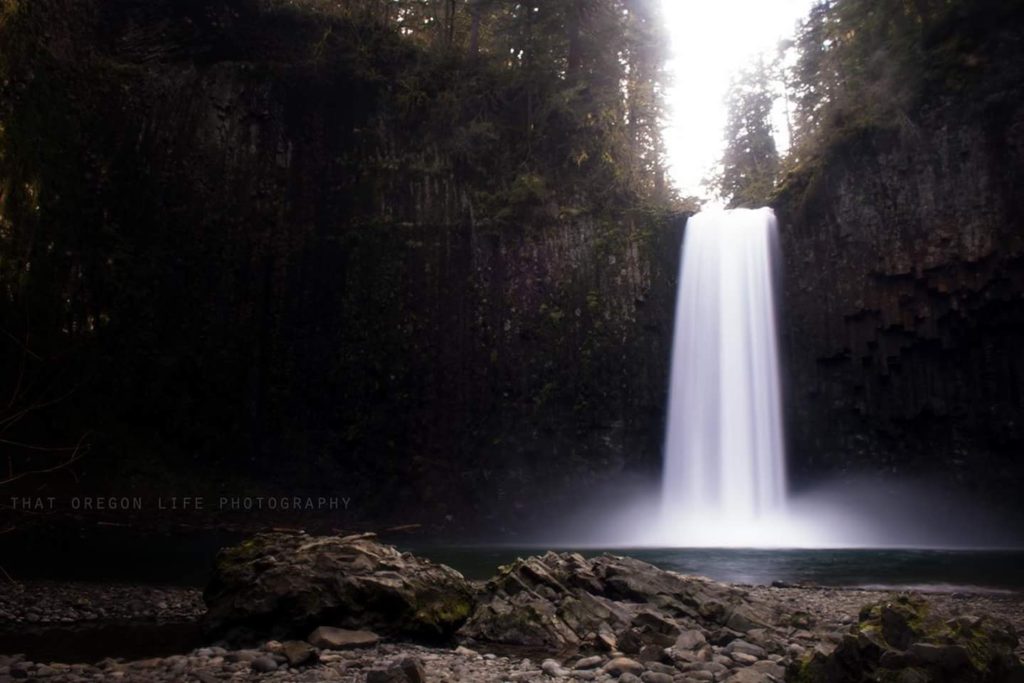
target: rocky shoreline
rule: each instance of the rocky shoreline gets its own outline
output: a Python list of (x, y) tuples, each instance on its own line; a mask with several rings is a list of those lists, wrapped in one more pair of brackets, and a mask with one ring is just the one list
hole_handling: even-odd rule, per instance
[(134, 624), (200, 619), (210, 644), (174, 655), (130, 660), (107, 658), (85, 663), (33, 662), (0, 646), (0, 680), (68, 681), (195, 681), (240, 680), (377, 682), (382, 683), (584, 680), (653, 683), (819, 681), (1009, 681), (1024, 681), (1023, 649), (1015, 634), (1024, 630), (1024, 593), (896, 594), (884, 591), (798, 586), (737, 586), (666, 572), (628, 557), (551, 554), (516, 561), (487, 582), (467, 582), (455, 571), (379, 544), (369, 535), (345, 538), (281, 534), (260, 536), (222, 554), (204, 603), (198, 589), (39, 583), (0, 585), (0, 635), (49, 626), (92, 628), (115, 619)]

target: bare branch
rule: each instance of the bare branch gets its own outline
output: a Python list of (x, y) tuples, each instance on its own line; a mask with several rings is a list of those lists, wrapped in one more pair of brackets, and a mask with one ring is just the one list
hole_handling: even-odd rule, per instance
[(51, 467), (25, 471), (9, 477), (0, 481), (0, 486), (12, 483), (31, 475), (51, 473), (67, 467), (85, 455), (82, 449), (82, 444), (89, 433), (87, 431), (79, 440), (73, 451), (68, 459)]

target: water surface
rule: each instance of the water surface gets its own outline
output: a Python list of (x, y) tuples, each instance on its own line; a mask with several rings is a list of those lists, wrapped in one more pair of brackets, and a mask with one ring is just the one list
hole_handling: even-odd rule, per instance
[[(647, 548), (629, 549), (620, 548), (611, 550), (591, 549), (579, 551), (587, 557), (607, 552), (635, 557), (665, 569), (704, 576), (717, 580), (745, 584), (766, 585), (776, 582), (795, 584), (802, 583), (839, 587), (890, 588), (910, 588), (918, 590), (951, 591), (1002, 590), (1024, 592), (1024, 550), (838, 549), (816, 550), (812, 549), (672, 548), (655, 549)], [(432, 546), (413, 549), (419, 554), (454, 567), (472, 579), (484, 579), (494, 574), (498, 566), (522, 557), (542, 553), (543, 549), (490, 546)]]

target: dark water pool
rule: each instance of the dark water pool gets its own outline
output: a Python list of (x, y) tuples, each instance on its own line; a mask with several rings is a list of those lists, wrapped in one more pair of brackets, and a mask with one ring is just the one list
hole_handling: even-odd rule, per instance
[[(888, 549), (791, 550), (769, 549), (650, 549), (620, 549), (582, 549), (582, 554), (590, 556), (608, 552), (632, 556), (666, 569), (709, 577), (717, 580), (750, 584), (769, 584), (773, 581), (816, 584), (825, 586), (898, 587), (933, 590), (1024, 590), (1024, 550), (910, 550)], [(499, 565), (543, 551), (537, 548), (470, 546), (425, 546), (408, 548), (431, 559), (452, 566), (471, 578), (482, 579), (492, 576)]]
[[(583, 549), (585, 556), (607, 552), (630, 555), (664, 568), (737, 583), (768, 584), (774, 581), (839, 586), (910, 586), (946, 590), (978, 588), (1024, 591), (1024, 550), (838, 549), (645, 548)], [(17, 580), (41, 579), (146, 584), (173, 584), (203, 587), (209, 579), (215, 555), (220, 548), (238, 543), (246, 534), (214, 529), (161, 534), (128, 528), (64, 527), (42, 531), (34, 530), (0, 536), (0, 566)], [(490, 544), (456, 545), (406, 537), (381, 539), (456, 568), (472, 579), (484, 579), (493, 575), (498, 566), (525, 556), (544, 553), (548, 548)]]

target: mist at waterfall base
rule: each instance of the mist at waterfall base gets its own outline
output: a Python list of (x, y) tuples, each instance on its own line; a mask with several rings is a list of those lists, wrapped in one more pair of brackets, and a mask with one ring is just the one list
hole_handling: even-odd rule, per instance
[(547, 541), (567, 547), (623, 547), (912, 548), (997, 547), (1020, 546), (997, 520), (953, 486), (931, 480), (899, 481), (890, 476), (864, 474), (837, 479), (798, 491), (787, 491), (777, 327), (777, 222), (771, 208), (703, 212), (689, 219), (686, 226), (676, 307), (664, 468), (660, 482), (623, 480), (593, 493), (593, 501), (580, 503), (566, 521)]

